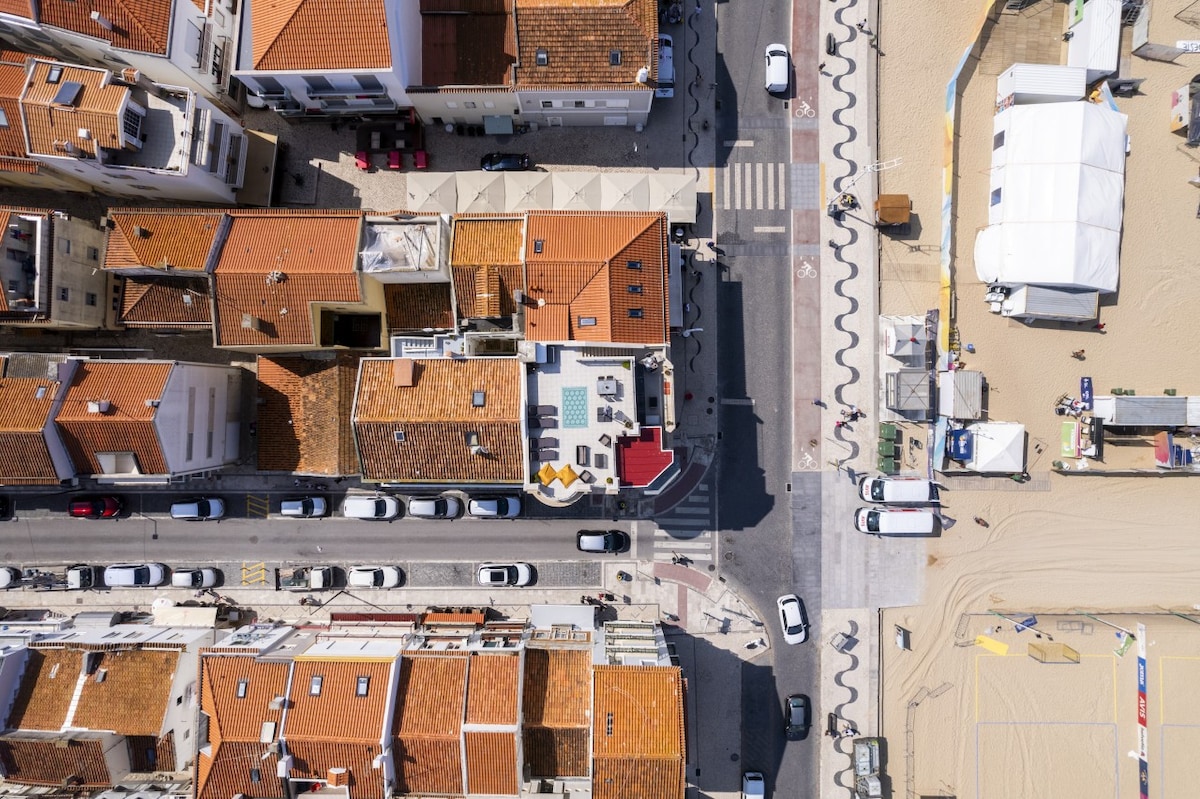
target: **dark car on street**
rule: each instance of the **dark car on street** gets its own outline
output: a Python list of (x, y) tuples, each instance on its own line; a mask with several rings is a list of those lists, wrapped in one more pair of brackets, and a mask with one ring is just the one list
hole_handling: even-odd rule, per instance
[(619, 530), (580, 530), (577, 534), (577, 547), (581, 552), (596, 553), (609, 553), (614, 554), (627, 551), (630, 545), (630, 540), (627, 534)]
[(483, 171), (522, 171), (530, 169), (531, 161), (528, 154), (505, 153), (495, 152), (482, 157), (480, 166)]
[(69, 502), (69, 513), (71, 517), (91, 519), (114, 518), (118, 516), (124, 507), (119, 497), (111, 496), (98, 496), (94, 497), (79, 498)]
[(809, 698), (805, 695), (799, 694), (787, 696), (785, 707), (785, 716), (786, 722), (785, 733), (787, 740), (802, 740), (808, 737), (811, 724), (811, 711)]

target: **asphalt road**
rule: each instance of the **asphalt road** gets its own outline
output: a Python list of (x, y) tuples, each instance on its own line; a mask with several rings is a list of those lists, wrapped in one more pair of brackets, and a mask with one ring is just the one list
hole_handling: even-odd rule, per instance
[[(741, 767), (766, 773), (768, 793), (816, 796), (818, 747), (823, 743), (819, 718), (806, 741), (785, 741), (782, 705), (789, 694), (802, 693), (817, 697), (817, 647), (821, 631), (814, 625), (808, 643), (787, 647), (779, 634), (775, 600), (784, 593), (798, 593), (808, 606), (810, 621), (817, 622), (820, 610), (820, 552), (806, 550), (807, 543), (819, 544), (819, 536), (794, 535), (790, 465), (791, 415), (791, 166), (788, 98), (769, 95), (763, 90), (764, 50), (768, 43), (789, 41), (791, 6), (781, 0), (755, 0), (718, 6), (719, 105), (717, 131), (716, 237), (724, 270), (718, 310), (721, 321), (719, 365), (722, 400), (749, 399), (753, 404), (722, 404), (722, 440), (718, 480), (718, 502), (724, 573), (770, 624), (775, 646), (769, 659), (761, 658), (743, 665)], [(787, 177), (776, 183), (772, 205), (771, 171)], [(819, 528), (819, 507), (813, 523)]]

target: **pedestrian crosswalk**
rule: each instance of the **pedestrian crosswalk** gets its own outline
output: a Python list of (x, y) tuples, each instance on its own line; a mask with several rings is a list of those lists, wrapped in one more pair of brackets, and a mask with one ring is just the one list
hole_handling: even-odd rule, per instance
[(679, 504), (656, 518), (653, 545), (653, 560), (671, 562), (674, 558), (684, 558), (689, 561), (704, 564), (712, 563), (716, 558), (716, 541), (713, 498), (707, 478)]
[(716, 171), (716, 203), (719, 209), (770, 210), (784, 210), (788, 209), (788, 164), (781, 162), (772, 163), (758, 162), (731, 162)]

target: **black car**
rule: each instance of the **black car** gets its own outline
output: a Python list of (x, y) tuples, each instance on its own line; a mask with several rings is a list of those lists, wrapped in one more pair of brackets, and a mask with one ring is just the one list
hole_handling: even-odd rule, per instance
[(610, 553), (614, 554), (627, 551), (630, 544), (629, 536), (621, 530), (580, 530), (577, 534), (577, 547), (581, 552), (598, 553)]
[(802, 740), (808, 737), (811, 724), (811, 711), (809, 699), (806, 695), (796, 694), (787, 697), (785, 708), (785, 716), (786, 722), (785, 733), (787, 740)]
[(531, 161), (528, 154), (504, 153), (497, 152), (485, 155), (481, 160), (481, 169), (485, 171), (522, 171), (530, 169)]

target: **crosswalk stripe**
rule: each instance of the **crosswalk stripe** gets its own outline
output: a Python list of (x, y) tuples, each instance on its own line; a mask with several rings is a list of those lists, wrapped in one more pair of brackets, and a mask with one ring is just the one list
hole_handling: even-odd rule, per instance
[(711, 542), (707, 541), (671, 540), (663, 541), (655, 540), (655, 548), (669, 550), (673, 548), (676, 549), (699, 550), (711, 548)]
[(755, 165), (755, 181), (756, 195), (755, 193), (756, 208), (760, 209), (764, 208), (763, 201), (764, 184), (763, 179), (763, 170), (764, 164), (758, 161)]
[(724, 167), (713, 170), (714, 174), (718, 172), (721, 185), (719, 206), (724, 209), (769, 210), (786, 210), (789, 204), (788, 164), (781, 162), (747, 162), (731, 162)]
[(721, 180), (722, 184), (723, 208), (730, 208), (730, 181), (727, 175)]
[(677, 506), (674, 510), (675, 512), (696, 515), (708, 515), (711, 513), (711, 509), (706, 506), (697, 506), (693, 507), (683, 506)]

